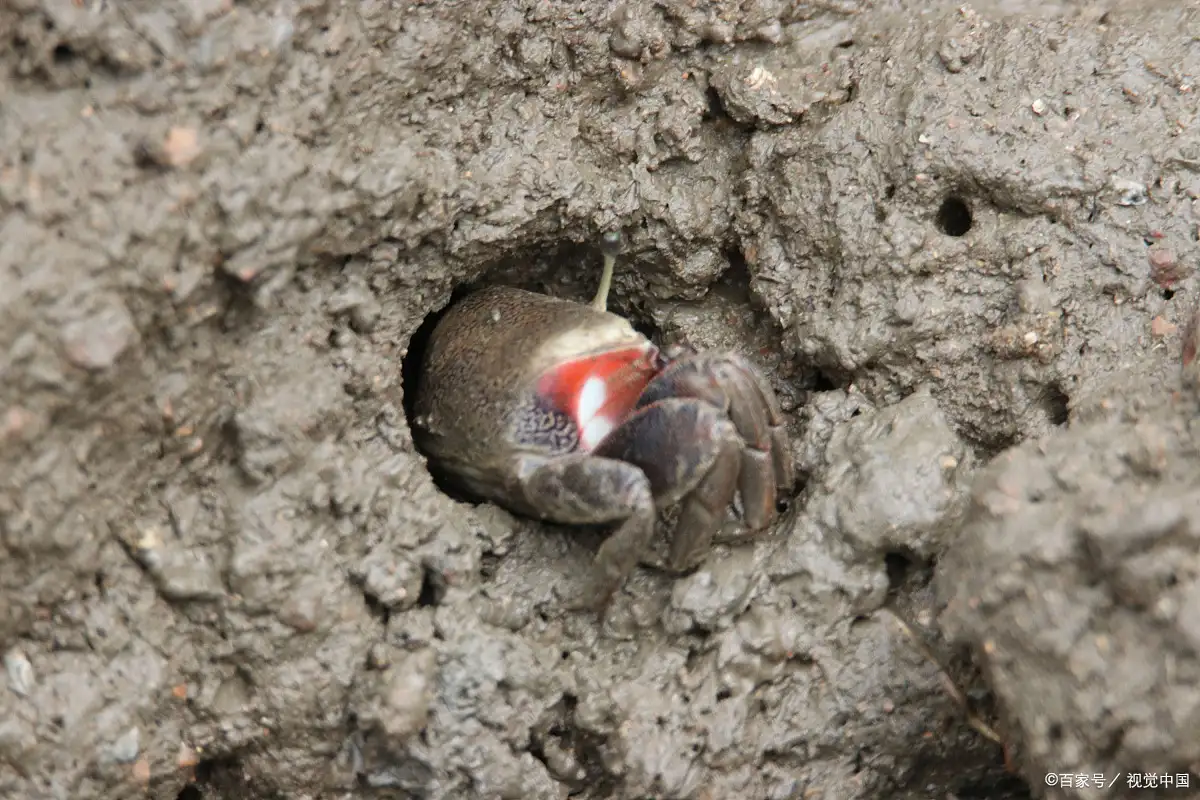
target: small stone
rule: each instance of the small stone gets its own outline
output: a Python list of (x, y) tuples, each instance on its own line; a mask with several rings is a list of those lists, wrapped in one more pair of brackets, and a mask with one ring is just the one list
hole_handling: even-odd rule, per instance
[(1039, 116), (1043, 115), (1046, 111), (1046, 105), (1044, 101), (1039, 98), (1034, 100), (1031, 106), (1033, 113)]
[(137, 759), (140, 748), (140, 731), (136, 726), (131, 728), (111, 745), (109, 752), (113, 760), (122, 763), (129, 763)]
[(424, 570), (421, 565), (406, 558), (393, 558), (388, 554), (372, 553), (362, 570), (364, 592), (388, 609), (398, 611), (406, 610), (417, 604), (424, 576)]
[(375, 670), (384, 670), (390, 667), (392, 663), (392, 654), (391, 649), (388, 645), (381, 642), (376, 642), (369, 648), (367, 663), (369, 668)]
[(1190, 367), (1195, 360), (1200, 347), (1200, 307), (1197, 307), (1185, 325), (1182, 335), (1183, 340), (1182, 351), (1182, 365), (1185, 369)]
[(357, 333), (368, 333), (374, 330), (382, 313), (381, 305), (371, 290), (360, 280), (354, 279), (343, 289), (331, 297), (328, 306), (330, 313), (348, 318), (351, 326)]
[(182, 167), (192, 162), (200, 154), (201, 149), (198, 143), (198, 137), (196, 129), (181, 127), (172, 127), (168, 132), (163, 148), (163, 159), (166, 164), (173, 167)]
[(761, 40), (773, 44), (777, 44), (782, 40), (783, 34), (783, 30), (780, 20), (776, 19), (772, 19), (755, 28), (755, 36)]
[(192, 748), (185, 743), (180, 743), (177, 753), (177, 766), (181, 769), (187, 769), (196, 766), (200, 761), (198, 753)]
[(0, 444), (10, 441), (30, 441), (40, 434), (48, 425), (48, 420), (44, 414), (32, 411), (20, 406), (11, 406), (0, 415)]
[(1155, 246), (1149, 250), (1148, 259), (1150, 266), (1150, 278), (1161, 288), (1169, 288), (1187, 276), (1189, 270), (1180, 263), (1175, 252), (1169, 249)]
[(171, 547), (140, 548), (136, 556), (146, 569), (161, 595), (168, 600), (179, 601), (209, 601), (223, 598), (225, 591), (220, 571), (205, 552)]
[(398, 744), (406, 741), (421, 730), (426, 724), (430, 707), (434, 699), (437, 668), (436, 653), (431, 649), (425, 649), (401, 657), (386, 673), (381, 674), (377, 688), (376, 701), (370, 710), (364, 709), (360, 717), (372, 727), (377, 727), (391, 741)]
[(279, 620), (290, 627), (301, 633), (309, 633), (316, 630), (322, 606), (320, 589), (316, 587), (302, 587), (293, 592), (277, 613)]
[(1160, 315), (1153, 318), (1151, 322), (1151, 333), (1156, 338), (1164, 338), (1176, 330), (1177, 326)]
[(368, 301), (353, 309), (350, 314), (350, 325), (357, 333), (366, 334), (375, 330), (382, 313), (382, 306), (372, 296)]
[(14, 648), (8, 651), (4, 657), (4, 663), (8, 678), (9, 688), (16, 694), (24, 697), (29, 695), (35, 683), (34, 673), (31, 663), (21, 650)]
[(110, 368), (121, 355), (137, 338), (137, 332), (132, 319), (125, 307), (119, 300), (114, 299), (98, 311), (87, 317), (67, 323), (63, 328), (61, 336), (67, 359), (75, 366), (92, 371), (100, 371)]
[(1146, 186), (1142, 183), (1114, 176), (1110, 180), (1110, 187), (1115, 196), (1114, 200), (1117, 205), (1130, 207), (1143, 205), (1149, 200)]

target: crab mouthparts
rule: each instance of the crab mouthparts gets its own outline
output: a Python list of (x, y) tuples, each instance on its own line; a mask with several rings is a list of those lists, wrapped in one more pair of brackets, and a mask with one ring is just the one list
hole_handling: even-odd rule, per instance
[(538, 384), (538, 392), (556, 409), (570, 416), (579, 431), (579, 450), (591, 451), (633, 411), (642, 392), (658, 372), (657, 349), (638, 346), (565, 362), (544, 373)]

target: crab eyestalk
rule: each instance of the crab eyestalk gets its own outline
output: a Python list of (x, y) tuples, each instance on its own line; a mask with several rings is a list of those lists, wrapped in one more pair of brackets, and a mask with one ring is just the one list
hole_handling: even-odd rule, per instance
[(623, 244), (623, 238), (620, 232), (613, 231), (607, 233), (601, 238), (600, 247), (604, 260), (600, 283), (596, 294), (591, 304), (594, 309), (603, 312), (607, 310), (607, 299), (610, 289), (616, 258), (620, 254)]

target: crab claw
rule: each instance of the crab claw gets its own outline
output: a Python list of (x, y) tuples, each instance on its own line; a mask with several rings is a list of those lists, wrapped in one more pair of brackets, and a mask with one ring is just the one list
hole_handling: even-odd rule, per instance
[(723, 411), (732, 422), (742, 442), (738, 487), (742, 502), (744, 522), (754, 531), (764, 527), (774, 518), (777, 493), (791, 487), (795, 478), (782, 411), (764, 376), (749, 361), (734, 353), (699, 353), (685, 351), (662, 371), (644, 390), (637, 403), (641, 408), (670, 397), (690, 397), (705, 401)]

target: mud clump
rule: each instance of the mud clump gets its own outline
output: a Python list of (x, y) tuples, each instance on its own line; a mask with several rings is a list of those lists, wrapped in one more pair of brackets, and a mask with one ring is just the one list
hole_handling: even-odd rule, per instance
[[(1196, 487), (1200, 403), (1190, 394), (1147, 398), (1095, 422), (1004, 453), (986, 469), (974, 487), (972, 509), (951, 557), (942, 563), (937, 580), (949, 602), (941, 620), (948, 633), (979, 646), (986, 677), (1007, 710), (1010, 736), (1020, 743), (1031, 770), (1055, 763), (1059, 774), (1155, 775), (1157, 787), (1121, 782), (1128, 788), (1171, 788), (1196, 781), (1200, 752), (1199, 694), (1200, 572), (1195, 568), (1200, 547), (1200, 499)], [(1063, 785), (1062, 796), (1090, 797), (1084, 788)], [(1140, 386), (1113, 388), (1136, 397)]]
[[(510, 797), (848, 798), (1090, 796), (1087, 789), (1046, 788), (1047, 773), (1197, 773), (1195, 322), (1197, 243), (1197, 11), (1171, 4), (957, 6), (751, 3), (546, 6), (297, 2), (21, 3), (0, 8), (0, 570), (0, 795), (31, 798)], [(611, 305), (661, 340), (737, 350), (764, 366), (783, 404), (802, 478), (777, 525), (758, 537), (731, 536), (684, 578), (637, 568), (603, 622), (563, 609), (581, 590), (601, 534), (535, 523), (441, 492), (409, 435), (403, 364), (420, 325), (466, 287), (505, 282), (580, 301), (595, 291), (596, 237), (619, 228), (629, 241)]]

